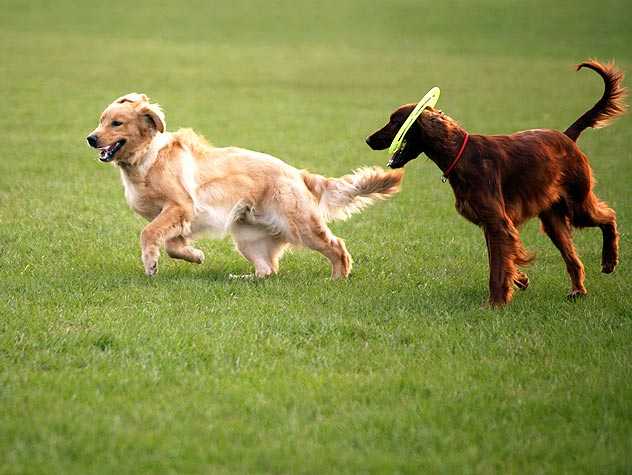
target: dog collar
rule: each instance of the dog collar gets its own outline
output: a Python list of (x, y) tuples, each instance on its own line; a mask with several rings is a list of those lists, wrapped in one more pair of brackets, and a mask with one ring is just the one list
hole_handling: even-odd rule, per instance
[(400, 150), (403, 144), (405, 135), (412, 125), (414, 121), (418, 118), (427, 107), (434, 107), (439, 99), (440, 93), (440, 89), (437, 87), (433, 87), (421, 100), (416, 106), (412, 112), (396, 134), (390, 146), (388, 151), (390, 154), (394, 154), (399, 150)]
[(461, 159), (466, 146), (469, 140), (469, 134), (466, 132), (461, 146), (455, 158), (449, 166), (444, 173), (442, 177), (442, 181), (444, 184), (447, 180), (450, 173), (455, 167), (459, 160)]

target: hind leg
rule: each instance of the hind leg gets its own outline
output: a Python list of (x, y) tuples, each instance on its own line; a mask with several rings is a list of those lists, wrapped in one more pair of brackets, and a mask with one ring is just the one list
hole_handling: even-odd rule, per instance
[(352, 265), (352, 260), (343, 240), (335, 236), (321, 218), (314, 216), (306, 222), (302, 222), (297, 226), (299, 239), (301, 244), (319, 252), (330, 260), (332, 267), (332, 271), (331, 275), (332, 279), (345, 278), (349, 275)]
[(577, 254), (572, 240), (571, 231), (567, 216), (561, 211), (552, 208), (543, 212), (539, 216), (542, 222), (544, 230), (551, 240), (559, 250), (565, 262), (567, 270), (571, 280), (572, 288), (568, 296), (570, 298), (575, 298), (586, 294), (587, 292), (584, 286), (584, 267)]
[(616, 213), (605, 202), (600, 201), (591, 191), (582, 204), (574, 204), (573, 209), (573, 225), (577, 227), (600, 227), (603, 236), (602, 257), (602, 273), (612, 273), (618, 263), (619, 245), (619, 234), (617, 230)]
[(287, 245), (287, 242), (277, 237), (276, 236), (263, 236), (257, 239), (241, 239), (237, 236), (235, 237), (236, 247), (241, 254), (255, 266), (255, 276), (261, 278), (274, 274), (278, 272), (280, 258)]

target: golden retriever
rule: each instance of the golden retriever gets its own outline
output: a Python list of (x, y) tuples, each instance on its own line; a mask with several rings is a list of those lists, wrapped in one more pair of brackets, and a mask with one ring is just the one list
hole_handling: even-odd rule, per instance
[(281, 255), (289, 245), (305, 246), (321, 253), (332, 263), (332, 278), (345, 278), (351, 270), (351, 258), (343, 241), (332, 233), (326, 223), (335, 219), (345, 219), (378, 199), (385, 199), (398, 191), (403, 175), (402, 171), (385, 171), (379, 168), (363, 168), (340, 178), (328, 178), (297, 169), (272, 156), (236, 147), (217, 148), (188, 128), (171, 133), (166, 131), (165, 117), (160, 107), (143, 94), (131, 93), (117, 99), (102, 112), (98, 126), (87, 138), (89, 145), (100, 150), (99, 159), (103, 162), (112, 162), (119, 168), (128, 204), (136, 212), (151, 222), (141, 232), (142, 259), (147, 276), (156, 274), (161, 245), (170, 257), (202, 264), (205, 254), (193, 246), (192, 238), (203, 231), (218, 235), (231, 234), (239, 252), (254, 265), (257, 278), (277, 273)]

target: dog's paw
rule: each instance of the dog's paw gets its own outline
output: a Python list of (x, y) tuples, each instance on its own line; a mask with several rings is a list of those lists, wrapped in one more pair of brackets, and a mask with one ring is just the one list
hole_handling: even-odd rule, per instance
[(202, 264), (205, 260), (205, 256), (204, 252), (198, 249), (194, 249), (191, 254), (192, 260), (191, 258), (191, 262), (198, 264)]
[(158, 255), (155, 253), (143, 253), (142, 259), (144, 266), (146, 276), (153, 277), (157, 273), (158, 269)]
[(266, 268), (268, 267), (264, 268), (260, 268), (256, 269), (255, 273), (255, 277), (258, 279), (264, 279), (274, 275), (274, 272), (272, 268)]
[(489, 301), (487, 302), (486, 302), (481, 305), (481, 309), (486, 310), (498, 310), (506, 306), (508, 302), (500, 301)]
[(144, 267), (146, 275), (150, 277), (154, 276), (158, 270), (158, 262), (160, 255), (159, 250), (155, 247), (148, 247), (143, 249), (142, 256), (142, 260)]
[(145, 263), (145, 273), (148, 277), (152, 277), (155, 276), (158, 271), (158, 266), (157, 261), (154, 261), (150, 263)]
[(567, 300), (573, 301), (578, 299), (586, 295), (588, 292), (584, 289), (573, 289), (567, 296)]
[(609, 274), (613, 272), (615, 270), (617, 263), (616, 261), (612, 261), (610, 262), (604, 262), (602, 265), (602, 273)]

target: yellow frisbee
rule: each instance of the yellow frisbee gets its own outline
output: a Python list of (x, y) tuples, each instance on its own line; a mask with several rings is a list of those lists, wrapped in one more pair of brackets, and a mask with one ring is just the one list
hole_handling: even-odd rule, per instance
[(412, 125), (414, 121), (418, 118), (427, 107), (434, 107), (439, 99), (440, 93), (440, 89), (437, 87), (433, 87), (421, 100), (416, 106), (412, 112), (396, 134), (389, 148), (389, 153), (394, 154), (402, 147), (403, 141), (405, 135)]

